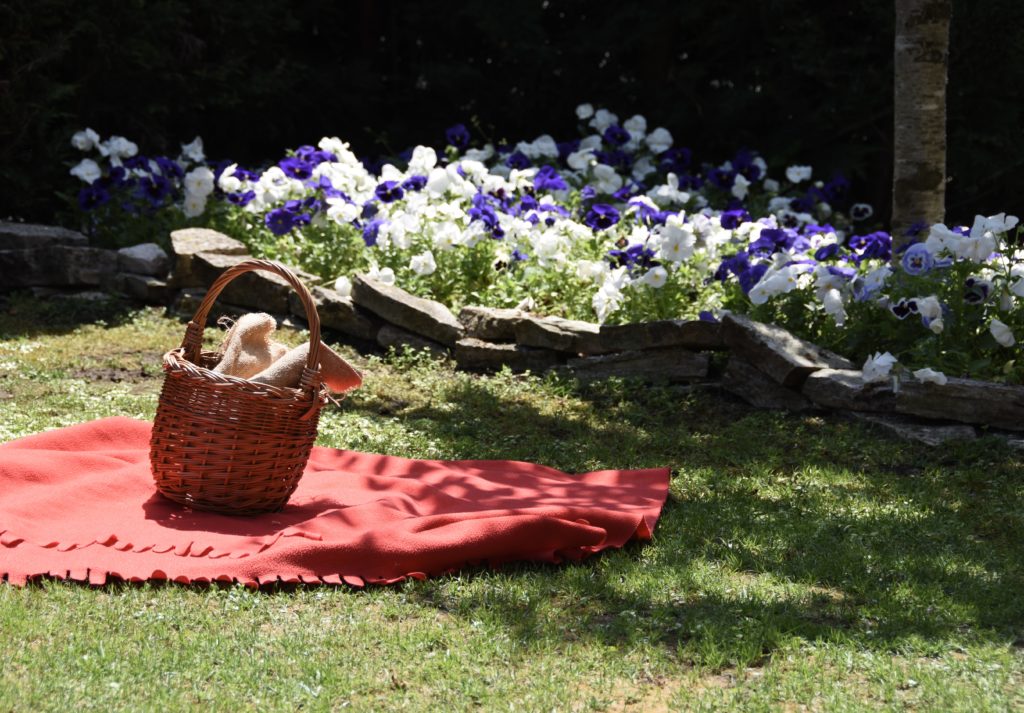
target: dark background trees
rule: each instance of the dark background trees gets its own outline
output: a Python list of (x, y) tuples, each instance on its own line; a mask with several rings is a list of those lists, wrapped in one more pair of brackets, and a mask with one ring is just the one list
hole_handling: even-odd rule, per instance
[[(359, 155), (391, 154), (415, 143), (442, 144), (445, 126), (477, 119), (476, 135), (516, 140), (547, 132), (559, 137), (575, 133), (574, 107), (585, 100), (627, 116), (637, 112), (671, 129), (678, 143), (692, 149), (696, 161), (721, 162), (743, 147), (760, 150), (772, 164), (811, 163), (820, 177), (840, 169), (853, 179), (856, 196), (873, 203), (884, 221), (888, 216), (892, 170), (892, 81), (893, 9), (891, 0), (825, 4), (804, 0), (603, 2), (599, 0), (540, 0), (516, 3), (225, 0), (188, 2), (166, 0), (14, 0), (0, 5), (0, 217), (53, 220), (63, 206), (53, 192), (76, 187), (66, 168), (78, 155), (68, 144), (72, 131), (84, 127), (132, 138), (145, 153), (177, 152), (178, 144), (201, 134), (209, 156), (256, 164), (325, 134), (350, 140)], [(1019, 210), (1024, 186), (1024, 65), (1023, 4), (1013, 0), (954, 0), (950, 55), (947, 217), (965, 222), (976, 212)]]

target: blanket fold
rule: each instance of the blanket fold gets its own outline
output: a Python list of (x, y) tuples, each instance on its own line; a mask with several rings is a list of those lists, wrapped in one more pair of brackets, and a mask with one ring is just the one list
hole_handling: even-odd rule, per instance
[(150, 423), (116, 416), (34, 435), (0, 445), (0, 577), (19, 585), (36, 576), (52, 576), (103, 585), (110, 578), (188, 582), (235, 581), (251, 586), (277, 582), (345, 584), (388, 583), (453, 571), (468, 564), (577, 559), (635, 538), (649, 540), (668, 493), (668, 469), (609, 470), (572, 476), (544, 466), (515, 461), (451, 461), (419, 460), (315, 447), (298, 488), (283, 511), (246, 518), (189, 510), (157, 494), (149, 468)]

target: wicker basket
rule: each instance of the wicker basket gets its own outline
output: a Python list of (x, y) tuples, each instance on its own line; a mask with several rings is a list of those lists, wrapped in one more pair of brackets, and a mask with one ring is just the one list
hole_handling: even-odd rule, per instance
[[(327, 395), (319, 373), (320, 319), (309, 291), (290, 270), (274, 262), (250, 259), (226, 270), (212, 285), (187, 328), (182, 346), (163, 355), (165, 379), (155, 416), (151, 442), (151, 466), (157, 490), (170, 499), (195, 509), (231, 514), (252, 514), (280, 510), (298, 485), (317, 434), (318, 415)], [(280, 275), (296, 290), (305, 309), (310, 333), (310, 349), (298, 388), (275, 387), (211, 371), (222, 355), (200, 349), (207, 317), (218, 295), (233, 278), (256, 269)]]

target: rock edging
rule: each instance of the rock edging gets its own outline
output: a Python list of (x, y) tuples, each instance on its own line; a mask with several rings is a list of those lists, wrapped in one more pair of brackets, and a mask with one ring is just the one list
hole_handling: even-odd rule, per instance
[[(351, 296), (317, 284), (317, 277), (295, 270), (310, 288), (323, 326), (360, 348), (410, 346), (453, 358), (458, 368), (473, 371), (551, 371), (583, 380), (620, 376), (654, 382), (714, 384), (756, 407), (797, 411), (828, 410), (846, 413), (907, 437), (933, 444), (949, 438), (966, 438), (976, 435), (975, 427), (1024, 432), (1024, 387), (951, 377), (944, 386), (909, 379), (899, 383), (865, 383), (861, 371), (846, 359), (799, 338), (780, 327), (756, 322), (742, 315), (726, 315), (721, 322), (668, 320), (618, 325), (603, 325), (551, 316), (540, 316), (518, 309), (466, 306), (456, 316), (444, 305), (360, 274), (353, 279)], [(48, 226), (0, 222), (0, 290), (31, 288), (46, 294), (101, 287), (191, 318), (210, 285), (223, 270), (249, 257), (243, 243), (205, 227), (177, 230), (170, 234), (171, 255), (152, 242), (114, 251), (91, 247), (81, 233)], [(240, 277), (226, 289), (211, 317), (257, 310), (273, 313), (281, 323), (302, 325), (306, 315), (300, 300), (283, 279), (269, 273), (254, 272)], [(1024, 447), (1024, 438), (1010, 438), (1011, 445)], [(715, 352), (728, 354), (727, 360), (712, 358)]]

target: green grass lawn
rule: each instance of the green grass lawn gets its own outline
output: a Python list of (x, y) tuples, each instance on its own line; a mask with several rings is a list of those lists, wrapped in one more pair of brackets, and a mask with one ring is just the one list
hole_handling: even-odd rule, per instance
[[(541, 462), (566, 471), (671, 466), (671, 495), (652, 540), (566, 566), (525, 565), (472, 569), (432, 580), (359, 590), (325, 587), (250, 591), (243, 587), (89, 586), (48, 581), (21, 589), (0, 584), (0, 710), (77, 709), (159, 710), (211, 705), (213, 709), (496, 710), (899, 710), (971, 711), (1024, 709), (1024, 464), (997, 438), (934, 448), (901, 442), (841, 417), (758, 412), (709, 388), (653, 387), (615, 380), (583, 387), (569, 381), (504, 373), (488, 378), (456, 372), (451, 364), (409, 354), (381, 359), (348, 354), (365, 370), (365, 387), (323, 414), (320, 445), (423, 458), (505, 458)], [(0, 307), (0, 441), (108, 415), (152, 417), (160, 382), (159, 355), (182, 339), (183, 325), (152, 309), (72, 302), (53, 305), (15, 296)]]

